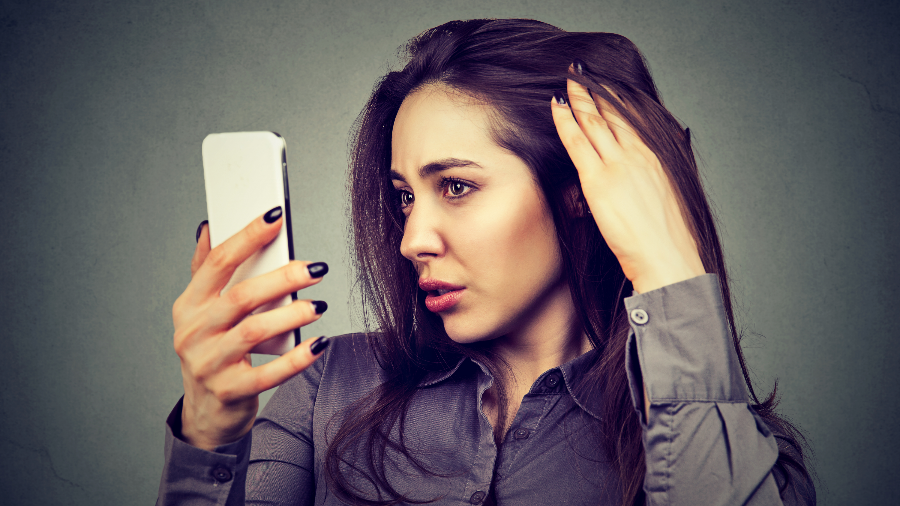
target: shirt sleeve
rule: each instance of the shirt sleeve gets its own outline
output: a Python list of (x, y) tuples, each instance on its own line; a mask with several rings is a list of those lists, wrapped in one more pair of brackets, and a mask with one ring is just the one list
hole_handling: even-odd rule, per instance
[(195, 447), (180, 439), (183, 398), (178, 401), (166, 420), (165, 451), (165, 461), (158, 494), (157, 506), (184, 505), (219, 505), (236, 506), (244, 504), (244, 483), (247, 471), (251, 442), (251, 432), (236, 442), (217, 447), (213, 452)]
[(197, 448), (180, 439), (183, 398), (178, 402), (166, 421), (165, 462), (156, 505), (212, 505), (233, 506), (256, 505), (312, 505), (315, 498), (314, 467), (314, 448), (312, 440), (313, 410), (324, 364), (328, 355), (327, 349), (325, 355), (305, 370), (279, 387), (257, 419), (251, 432), (236, 442), (221, 446), (212, 451)]
[(246, 489), (247, 505), (284, 506), (311, 506), (316, 499), (314, 425), (314, 412), (323, 369), (335, 346), (327, 348), (325, 354), (302, 373), (280, 386), (260, 414), (253, 429), (253, 444), (250, 454)]
[[(727, 323), (717, 275), (707, 274), (624, 299), (631, 327), (626, 352), (626, 368), (634, 407), (641, 415), (646, 462), (645, 491), (647, 504), (686, 505), (783, 504), (772, 470), (778, 456), (778, 445), (769, 427), (749, 406), (749, 397)], [(644, 386), (650, 403), (649, 417), (644, 416)]]

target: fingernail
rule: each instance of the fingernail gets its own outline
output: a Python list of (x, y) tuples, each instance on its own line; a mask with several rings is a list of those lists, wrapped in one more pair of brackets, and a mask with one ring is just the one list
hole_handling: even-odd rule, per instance
[(328, 265), (323, 262), (317, 262), (308, 265), (307, 267), (309, 274), (312, 278), (320, 278), (325, 275), (328, 271)]
[(203, 220), (199, 225), (196, 231), (196, 237), (195, 242), (198, 242), (201, 235), (202, 231), (204, 225), (208, 224), (208, 220)]
[(572, 64), (576, 73), (579, 75), (583, 75), (583, 74), (585, 67), (584, 63), (579, 59), (574, 59)]
[(268, 211), (264, 216), (264, 221), (269, 224), (273, 223), (279, 219), (282, 215), (282, 206), (278, 206)]
[(313, 355), (317, 355), (323, 351), (330, 343), (330, 339), (325, 336), (321, 336), (312, 343), (310, 347), (310, 351)]
[(317, 315), (324, 313), (328, 308), (327, 302), (323, 301), (317, 300), (315, 301), (311, 301), (312, 304)]
[(556, 91), (553, 96), (558, 105), (563, 105), (561, 106), (567, 105), (566, 99), (565, 98), (562, 92), (558, 91)]

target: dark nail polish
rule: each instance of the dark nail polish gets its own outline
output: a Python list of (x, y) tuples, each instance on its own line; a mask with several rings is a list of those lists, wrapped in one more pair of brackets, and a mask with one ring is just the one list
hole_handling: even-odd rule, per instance
[(202, 232), (203, 226), (206, 224), (208, 224), (208, 220), (203, 220), (199, 225), (196, 231), (196, 237), (195, 242), (198, 242)]
[(317, 315), (324, 313), (328, 308), (328, 306), (326, 302), (317, 300), (318, 301), (313, 301), (311, 302), (314, 307), (315, 311)]
[(556, 91), (553, 96), (558, 105), (567, 105), (567, 102), (562, 92), (558, 91)]
[(312, 343), (310, 347), (310, 351), (313, 355), (317, 355), (323, 351), (330, 343), (330, 339), (325, 336), (321, 336)]
[(328, 271), (328, 265), (323, 262), (317, 262), (308, 265), (307, 267), (309, 274), (312, 278), (320, 278), (325, 275)]
[(572, 64), (576, 73), (579, 75), (583, 75), (585, 67), (584, 63), (579, 59), (574, 59)]
[(281, 206), (277, 206), (269, 211), (264, 215), (264, 221), (271, 224), (278, 220), (283, 214)]

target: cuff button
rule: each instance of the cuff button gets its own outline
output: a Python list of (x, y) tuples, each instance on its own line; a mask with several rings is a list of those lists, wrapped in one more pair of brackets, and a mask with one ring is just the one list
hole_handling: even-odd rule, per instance
[(232, 475), (231, 471), (226, 468), (222, 467), (217, 467), (212, 471), (212, 475), (219, 483), (224, 483), (231, 480), (233, 476)]
[(633, 322), (639, 325), (645, 324), (649, 319), (648, 313), (642, 309), (635, 309), (630, 312), (630, 316)]

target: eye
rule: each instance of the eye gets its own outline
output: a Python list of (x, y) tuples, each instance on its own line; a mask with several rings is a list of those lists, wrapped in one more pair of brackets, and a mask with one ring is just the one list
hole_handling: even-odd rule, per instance
[(399, 190), (399, 201), (401, 209), (404, 209), (413, 204), (414, 200), (414, 195), (406, 190)]
[(464, 182), (463, 181), (451, 178), (445, 178), (441, 184), (444, 188), (444, 195), (452, 199), (461, 197), (471, 192), (473, 186)]
[(463, 194), (467, 187), (467, 186), (462, 183), (458, 182), (451, 182), (448, 186), (448, 191), (451, 195), (458, 196)]

